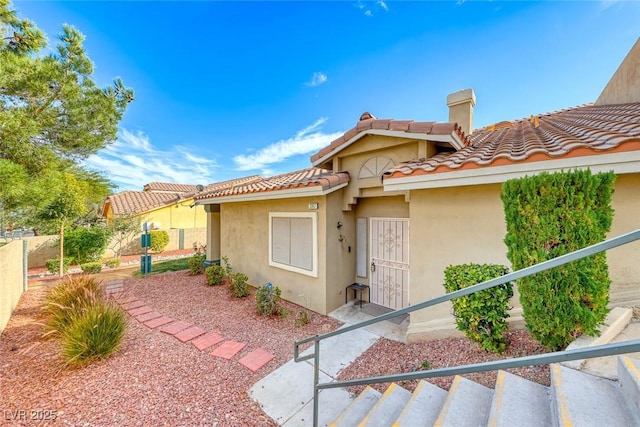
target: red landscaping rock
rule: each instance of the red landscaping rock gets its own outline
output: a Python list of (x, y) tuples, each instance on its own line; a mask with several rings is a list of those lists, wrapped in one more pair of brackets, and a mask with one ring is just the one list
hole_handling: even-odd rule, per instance
[(202, 351), (210, 347), (219, 343), (224, 340), (217, 332), (211, 332), (207, 334), (200, 337), (190, 342), (199, 350)]
[(183, 330), (188, 328), (192, 326), (192, 324), (188, 322), (184, 321), (178, 321), (160, 329), (161, 332), (166, 333), (170, 335), (175, 335)]
[(175, 338), (182, 342), (187, 342), (193, 339), (206, 333), (205, 330), (197, 326), (193, 326), (180, 332), (177, 334), (175, 334)]
[(146, 322), (144, 322), (144, 325), (152, 329), (154, 329), (168, 324), (174, 322), (174, 319), (166, 316), (161, 316), (163, 317), (156, 318)]
[(254, 372), (262, 367), (275, 358), (274, 355), (260, 348), (258, 348), (245, 356), (239, 360), (239, 364), (240, 363), (249, 369)]
[(222, 358), (227, 359), (231, 359), (247, 345), (247, 344), (233, 341), (226, 341), (219, 347), (211, 353), (211, 355)]

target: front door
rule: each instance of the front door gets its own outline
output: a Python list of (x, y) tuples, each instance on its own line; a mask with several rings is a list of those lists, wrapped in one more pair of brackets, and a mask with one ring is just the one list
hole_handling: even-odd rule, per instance
[(371, 302), (380, 305), (396, 310), (407, 307), (409, 303), (409, 220), (405, 218), (370, 218), (370, 245), (371, 275), (370, 282)]

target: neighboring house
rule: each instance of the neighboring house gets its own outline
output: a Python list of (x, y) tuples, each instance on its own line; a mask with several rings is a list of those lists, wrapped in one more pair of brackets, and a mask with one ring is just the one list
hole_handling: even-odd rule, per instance
[[(472, 89), (449, 95), (450, 123), (380, 120), (365, 112), (356, 126), (311, 157), (312, 168), (224, 189), (202, 192), (195, 201), (207, 211), (207, 260), (218, 261), (221, 254), (229, 258), (235, 270), (245, 272), (255, 286), (270, 282), (281, 288), (283, 298), (324, 314), (345, 303), (345, 287), (355, 281), (370, 285), (371, 302), (395, 309), (444, 294), (443, 271), (448, 265), (473, 262), (509, 264), (503, 239), (507, 231), (500, 194), (503, 181), (542, 172), (589, 168), (595, 172), (613, 170), (618, 175), (613, 202), (615, 213), (611, 234), (616, 235), (640, 228), (640, 74), (640, 40), (638, 41), (594, 105), (587, 105), (491, 126), (471, 133), (475, 98)], [(612, 281), (612, 301), (622, 305), (640, 299), (640, 247), (637, 243), (609, 251), (608, 259)], [(450, 306), (442, 305), (411, 314), (407, 338), (408, 342), (454, 334), (455, 326)], [(521, 310), (515, 297), (511, 320), (521, 321)]]
[(231, 187), (260, 179), (257, 175), (244, 178), (237, 179), (211, 184), (204, 186), (158, 182), (154, 182), (146, 184), (143, 191), (124, 191), (106, 198), (102, 210), (102, 215), (109, 222), (119, 215), (139, 215), (143, 221), (151, 223), (153, 229), (183, 229), (202, 228), (206, 227), (206, 215), (202, 206), (195, 206), (194, 197), (203, 192), (207, 192)]

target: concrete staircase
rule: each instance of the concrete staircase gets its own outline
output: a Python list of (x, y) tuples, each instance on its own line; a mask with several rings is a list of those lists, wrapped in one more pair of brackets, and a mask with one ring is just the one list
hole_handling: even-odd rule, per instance
[(458, 376), (448, 392), (422, 380), (412, 394), (393, 382), (383, 394), (370, 387), (366, 388), (331, 425), (339, 427), (366, 426), (450, 426), (454, 427), (477, 426), (517, 426), (521, 427), (546, 426), (608, 426), (615, 427), (640, 426), (640, 362), (622, 355), (618, 359), (618, 381), (595, 376), (557, 364), (551, 365), (551, 387), (545, 387), (504, 371), (499, 371), (494, 390)]

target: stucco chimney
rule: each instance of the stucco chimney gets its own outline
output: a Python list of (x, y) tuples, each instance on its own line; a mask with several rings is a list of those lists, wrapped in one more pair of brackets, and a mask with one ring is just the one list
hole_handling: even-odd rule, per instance
[(476, 101), (475, 95), (473, 89), (466, 89), (451, 94), (447, 96), (447, 104), (449, 108), (449, 122), (458, 124), (467, 136), (473, 131), (473, 112)]

